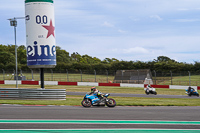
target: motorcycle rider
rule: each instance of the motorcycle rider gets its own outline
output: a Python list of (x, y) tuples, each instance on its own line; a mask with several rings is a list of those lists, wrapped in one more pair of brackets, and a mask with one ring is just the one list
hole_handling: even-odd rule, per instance
[(150, 84), (148, 84), (147, 88), (152, 88)]
[(96, 87), (91, 87), (91, 91), (90, 95), (92, 95), (92, 94), (97, 96), (100, 100), (104, 98), (103, 97), (104, 94), (99, 91)]
[(152, 88), (150, 84), (149, 83), (146, 87), (147, 91), (151, 90), (151, 88)]
[(195, 89), (189, 86), (187, 92), (188, 94), (192, 94), (195, 90), (196, 91)]
[(191, 89), (192, 89), (189, 85), (188, 89), (187, 93), (188, 92), (189, 95), (191, 93)]

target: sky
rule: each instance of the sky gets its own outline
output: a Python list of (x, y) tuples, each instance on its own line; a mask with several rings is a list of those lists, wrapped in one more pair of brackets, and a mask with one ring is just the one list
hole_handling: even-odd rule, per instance
[[(102, 60), (106, 58), (115, 58), (119, 60), (130, 61), (151, 61), (155, 59), (159, 56), (166, 56), (179, 62), (194, 63), (195, 61), (200, 62), (200, 0), (54, 0), (55, 16), (55, 29), (56, 45), (70, 53), (77, 52), (81, 55), (87, 55), (98, 58)], [(24, 0), (3, 0), (0, 5), (0, 44), (6, 45), (10, 44), (14, 44), (14, 28), (10, 26), (9, 21), (6, 19), (17, 17), (25, 17), (25, 7)], [(17, 29), (17, 45), (26, 45), (26, 37), (25, 20), (19, 18)]]

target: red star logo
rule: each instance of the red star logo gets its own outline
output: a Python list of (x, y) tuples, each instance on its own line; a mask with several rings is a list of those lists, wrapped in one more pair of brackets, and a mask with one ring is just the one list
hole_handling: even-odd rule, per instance
[(48, 33), (46, 38), (47, 38), (51, 35), (53, 35), (55, 38), (54, 33), (55, 27), (53, 26), (52, 21), (51, 19), (50, 21), (50, 25), (48, 26), (42, 25), (44, 28), (48, 30)]

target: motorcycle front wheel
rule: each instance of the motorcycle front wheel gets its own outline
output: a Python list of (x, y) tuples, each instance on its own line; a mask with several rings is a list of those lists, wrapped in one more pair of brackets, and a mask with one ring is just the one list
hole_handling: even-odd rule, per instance
[(88, 99), (84, 99), (81, 103), (83, 107), (91, 107), (91, 105), (92, 105), (90, 100)]
[(145, 91), (146, 95), (149, 95), (149, 92)]
[(110, 98), (110, 100), (109, 98), (106, 102), (106, 105), (109, 107), (115, 107), (116, 105), (116, 101), (115, 100)]

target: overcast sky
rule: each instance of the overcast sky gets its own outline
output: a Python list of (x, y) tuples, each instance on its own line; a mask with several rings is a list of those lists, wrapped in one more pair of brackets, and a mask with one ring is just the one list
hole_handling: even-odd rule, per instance
[[(132, 61), (140, 60), (141, 61), (151, 61), (159, 56), (166, 56), (180, 62), (194, 63), (194, 61), (200, 61), (200, 0), (54, 0), (55, 12), (55, 27), (56, 45), (67, 51), (71, 54), (77, 52), (82, 55), (86, 54), (93, 57), (96, 57), (102, 60), (105, 58), (115, 58), (119, 60)], [(10, 26), (8, 18), (19, 17), (25, 16), (25, 7), (24, 0), (7, 0), (0, 3), (0, 44), (14, 44), (14, 28)], [(25, 30), (25, 20), (18, 20), (17, 35), (17, 45), (26, 45)]]

